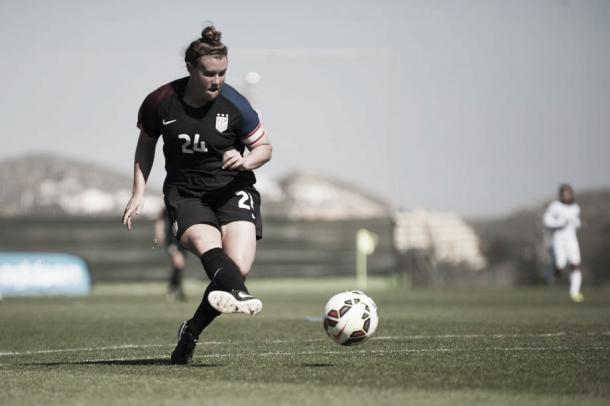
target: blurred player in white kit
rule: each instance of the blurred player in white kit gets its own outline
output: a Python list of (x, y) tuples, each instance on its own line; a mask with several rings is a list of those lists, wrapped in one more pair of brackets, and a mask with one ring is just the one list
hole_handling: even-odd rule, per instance
[(552, 247), (554, 265), (557, 271), (563, 274), (569, 274), (570, 289), (569, 287), (570, 296), (573, 301), (578, 303), (583, 301), (584, 297), (580, 291), (582, 280), (582, 274), (579, 268), (581, 261), (580, 249), (577, 237), (577, 229), (581, 227), (580, 212), (580, 206), (575, 202), (573, 188), (568, 184), (562, 184), (559, 189), (559, 200), (553, 201), (546, 210), (543, 217), (544, 226), (552, 233), (551, 241)]

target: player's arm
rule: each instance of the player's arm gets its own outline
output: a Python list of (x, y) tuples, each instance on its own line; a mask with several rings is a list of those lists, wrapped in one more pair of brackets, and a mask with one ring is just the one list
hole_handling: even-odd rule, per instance
[(272, 145), (270, 140), (265, 132), (259, 140), (253, 144), (246, 146), (249, 152), (244, 158), (244, 163), (242, 164), (243, 170), (252, 170), (256, 169), (260, 167), (269, 161), (272, 157)]
[(222, 169), (233, 170), (240, 170), (245, 171), (250, 170), (254, 170), (260, 167), (270, 160), (272, 156), (272, 145), (268, 137), (265, 132), (256, 143), (246, 146), (249, 152), (246, 156), (242, 156), (237, 150), (233, 149), (225, 152), (223, 156), (223, 164)]
[(555, 209), (555, 205), (551, 204), (544, 213), (543, 218), (543, 222), (546, 227), (551, 230), (556, 229), (560, 229), (566, 226), (566, 219), (561, 216), (559, 212)]
[(134, 173), (132, 191), (132, 195), (125, 209), (122, 219), (122, 223), (131, 231), (131, 221), (134, 214), (139, 215), (144, 202), (144, 195), (146, 183), (153, 164), (156, 145), (158, 138), (149, 136), (142, 129), (138, 141), (134, 161)]

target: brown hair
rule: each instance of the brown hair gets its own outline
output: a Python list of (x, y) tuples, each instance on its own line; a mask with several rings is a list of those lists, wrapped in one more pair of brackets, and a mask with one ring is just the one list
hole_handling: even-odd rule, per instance
[(190, 44), (185, 53), (185, 62), (195, 64), (198, 58), (207, 55), (212, 55), (227, 56), (228, 50), (226, 46), (221, 41), (222, 33), (212, 25), (205, 27), (201, 34), (201, 38), (194, 41)]

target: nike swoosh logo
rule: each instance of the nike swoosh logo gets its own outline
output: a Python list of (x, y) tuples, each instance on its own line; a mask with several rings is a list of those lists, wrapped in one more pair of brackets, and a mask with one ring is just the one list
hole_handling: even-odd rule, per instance
[(240, 291), (236, 294), (242, 299), (246, 299), (251, 298), (253, 297), (250, 295), (248, 295)]
[(218, 273), (218, 272), (222, 270), (222, 267), (219, 267), (214, 273), (212, 279), (213, 283), (215, 279), (215, 278)]
[(168, 125), (178, 120), (175, 120), (177, 119), (166, 121), (164, 118), (162, 121), (163, 126), (164, 125)]

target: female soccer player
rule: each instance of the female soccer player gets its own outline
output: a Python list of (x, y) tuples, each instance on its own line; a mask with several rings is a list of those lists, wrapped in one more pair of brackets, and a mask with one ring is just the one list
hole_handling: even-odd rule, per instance
[(582, 302), (584, 298), (580, 291), (582, 279), (582, 275), (579, 269), (581, 258), (579, 246), (576, 231), (581, 225), (579, 204), (575, 203), (573, 190), (571, 186), (567, 184), (562, 184), (559, 189), (559, 200), (553, 201), (548, 207), (544, 214), (543, 219), (544, 225), (552, 234), (552, 248), (554, 264), (557, 271), (564, 274), (570, 271), (569, 277), (570, 283), (570, 296), (574, 302)]
[(132, 196), (125, 209), (122, 220), (130, 231), (133, 218), (142, 208), (145, 185), (153, 163), (155, 148), (158, 138), (163, 136), (166, 176), (163, 189), (166, 207), (172, 222), (173, 232), (182, 245), (199, 257), (210, 282), (205, 290), (201, 303), (190, 320), (182, 322), (178, 332), (178, 343), (171, 356), (171, 364), (190, 364), (200, 333), (221, 313), (236, 313), (257, 314), (262, 308), (262, 302), (250, 294), (244, 283), (254, 261), (257, 239), (263, 238), (260, 210), (260, 196), (254, 187), (255, 177), (252, 171), (271, 159), (272, 147), (255, 111), (244, 97), (224, 81), (228, 65), (227, 48), (221, 41), (221, 32), (211, 25), (204, 29), (200, 38), (192, 42), (185, 52), (185, 61), (189, 76), (170, 82), (149, 94), (140, 107), (138, 121), (140, 133), (135, 154), (133, 187)]

